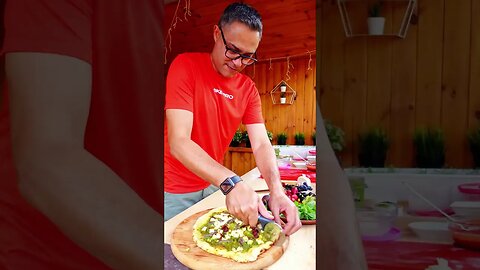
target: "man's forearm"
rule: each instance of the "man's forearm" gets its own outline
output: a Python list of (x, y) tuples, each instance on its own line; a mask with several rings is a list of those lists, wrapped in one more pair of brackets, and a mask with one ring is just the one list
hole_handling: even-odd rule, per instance
[(115, 174), (105, 165), (85, 150), (64, 149), (59, 152), (41, 152), (17, 153), (17, 166), (19, 174), (19, 185), (22, 195), (35, 207), (43, 213), (61, 229), (69, 238), (108, 265), (115, 269), (161, 269), (163, 264), (160, 258), (163, 239), (163, 217), (151, 208)]
[(253, 153), (255, 158), (256, 163), (259, 170), (266, 182), (269, 188), (270, 192), (278, 192), (283, 193), (283, 189), (280, 180), (280, 176), (278, 168), (274, 151), (272, 145), (269, 143), (264, 143), (257, 149), (255, 149)]

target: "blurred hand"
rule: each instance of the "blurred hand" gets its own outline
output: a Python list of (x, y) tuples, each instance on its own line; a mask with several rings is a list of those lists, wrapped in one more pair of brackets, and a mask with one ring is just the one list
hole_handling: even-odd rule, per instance
[(278, 192), (274, 193), (270, 193), (269, 206), (270, 210), (271, 210), (275, 220), (279, 224), (283, 223), (280, 217), (280, 213), (284, 213), (287, 221), (284, 225), (284, 232), (286, 235), (290, 235), (294, 233), (300, 229), (302, 225), (298, 215), (298, 211), (296, 207), (292, 201), (282, 192)]
[(265, 217), (270, 219), (274, 218), (267, 210), (261, 201), (261, 199), (252, 188), (243, 182), (238, 182), (235, 186), (226, 196), (226, 204), (227, 208), (230, 213), (244, 222), (244, 223), (254, 227), (257, 225), (259, 212)]

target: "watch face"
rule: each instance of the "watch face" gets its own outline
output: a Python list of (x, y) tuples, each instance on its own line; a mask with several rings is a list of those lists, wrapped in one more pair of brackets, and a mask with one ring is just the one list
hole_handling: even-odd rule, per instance
[(220, 188), (225, 195), (227, 194), (233, 189), (234, 185), (233, 181), (229, 178), (227, 178), (220, 184)]

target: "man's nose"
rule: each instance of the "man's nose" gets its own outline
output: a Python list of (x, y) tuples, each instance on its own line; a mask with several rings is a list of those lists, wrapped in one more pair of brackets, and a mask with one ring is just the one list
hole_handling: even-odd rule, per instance
[(239, 67), (242, 66), (242, 59), (241, 57), (239, 58), (231, 61), (233, 62), (235, 66)]

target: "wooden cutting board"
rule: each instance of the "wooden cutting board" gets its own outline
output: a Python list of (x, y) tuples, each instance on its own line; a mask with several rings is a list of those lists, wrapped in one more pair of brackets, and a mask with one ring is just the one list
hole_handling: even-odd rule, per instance
[(211, 210), (212, 209), (208, 209), (190, 216), (179, 224), (175, 229), (172, 235), (171, 244), (172, 252), (179, 261), (188, 267), (197, 270), (225, 269), (246, 270), (251, 270), (262, 269), (276, 262), (283, 254), (288, 245), (289, 237), (282, 234), (272, 247), (260, 255), (256, 261), (247, 263), (240, 263), (227, 258), (211, 254), (197, 247), (193, 239), (193, 226), (199, 217)]

